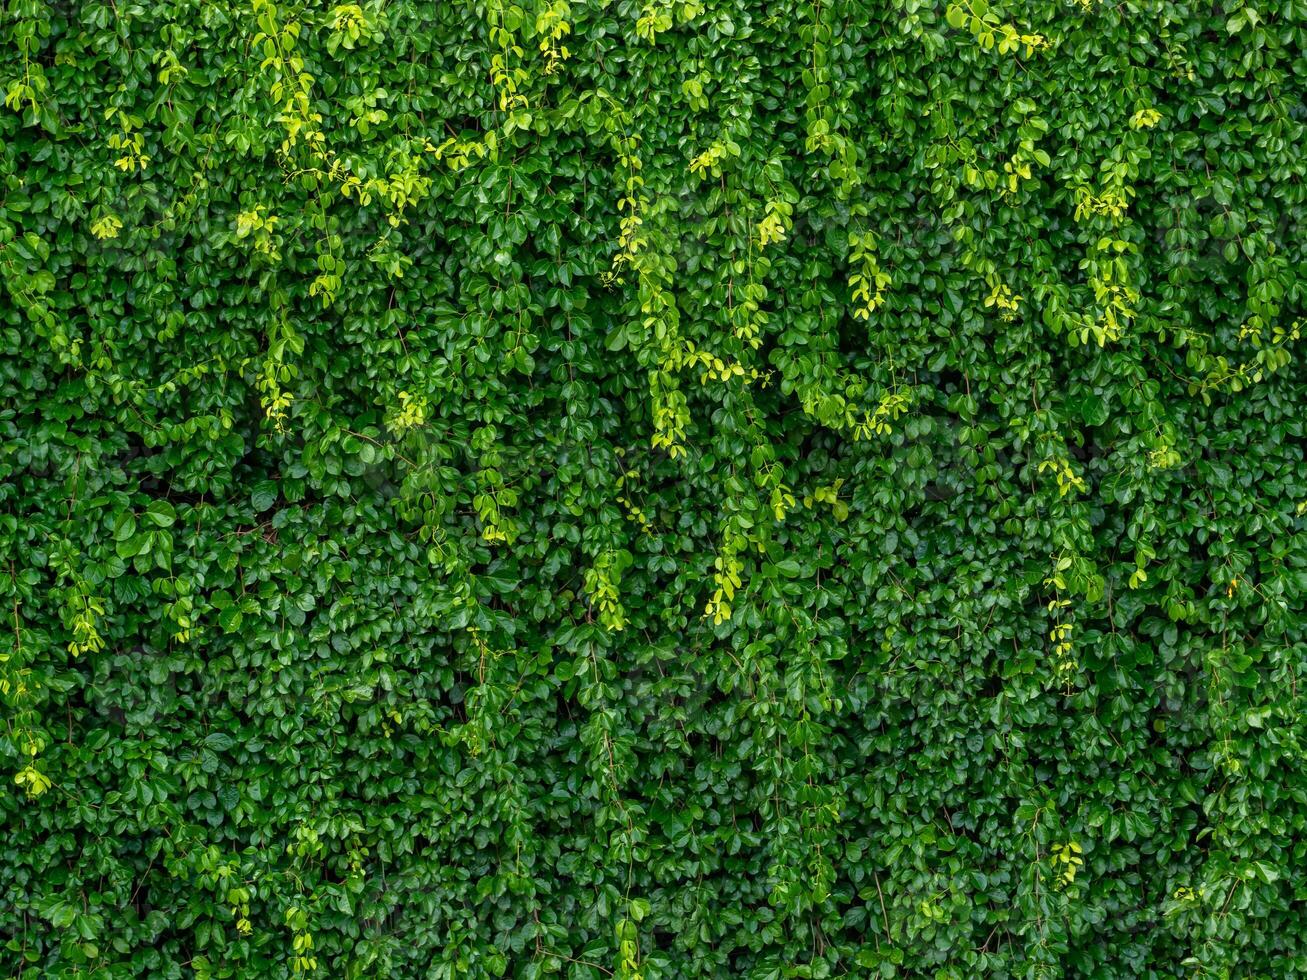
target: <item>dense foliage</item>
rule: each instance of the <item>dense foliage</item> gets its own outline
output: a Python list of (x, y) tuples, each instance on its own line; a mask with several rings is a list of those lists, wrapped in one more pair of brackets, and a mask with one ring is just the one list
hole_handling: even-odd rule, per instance
[(1307, 3), (1107, 2), (624, 0), (326, 4), (6, 0), (0, 66), (0, 601), (6, 625), (0, 647), (0, 968), (12, 976), (89, 977), (1284, 977), (1307, 976), (1307, 777), (1303, 776), (1307, 568), (1303, 350)]

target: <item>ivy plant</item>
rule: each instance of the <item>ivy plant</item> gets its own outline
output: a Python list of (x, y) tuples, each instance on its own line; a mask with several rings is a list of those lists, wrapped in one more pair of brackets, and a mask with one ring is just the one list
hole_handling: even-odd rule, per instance
[(0, 970), (13, 977), (672, 978), (1307, 977), (1307, 709), (1306, 3), (1061, 0), (460, 0), (4, 1), (0, 18)]

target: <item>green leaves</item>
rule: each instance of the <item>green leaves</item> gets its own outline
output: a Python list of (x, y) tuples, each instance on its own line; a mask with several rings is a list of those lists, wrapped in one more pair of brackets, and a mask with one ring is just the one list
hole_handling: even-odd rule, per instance
[(144, 513), (144, 520), (158, 528), (166, 528), (171, 526), (176, 518), (176, 512), (171, 504), (163, 500), (155, 500), (150, 503)]
[(1090, 976), (1293, 976), (1304, 972), (1302, 856), (1307, 483), (1304, 443), (1303, 73), (1297, 8), (1164, 6), (1141, 18), (1109, 3), (758, 4), (716, 2), (272, 5), (14, 3), (0, 26), (0, 494), (0, 935), (0, 973), (49, 976), (635, 977)]

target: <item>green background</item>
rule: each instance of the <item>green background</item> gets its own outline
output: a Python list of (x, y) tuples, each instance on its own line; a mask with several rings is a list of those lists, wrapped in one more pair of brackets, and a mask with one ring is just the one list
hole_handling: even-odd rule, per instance
[(22, 977), (1275, 977), (1307, 975), (1307, 780), (1303, 772), (1307, 570), (1304, 316), (1305, 2), (746, 3), (739, 0), (314, 4), (6, 0), (0, 34), (0, 703), (0, 971)]

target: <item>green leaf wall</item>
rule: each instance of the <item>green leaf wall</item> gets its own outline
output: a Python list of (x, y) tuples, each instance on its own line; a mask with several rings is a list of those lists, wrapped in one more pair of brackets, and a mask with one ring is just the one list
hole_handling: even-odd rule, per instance
[(1294, 977), (1307, 975), (1307, 675), (1307, 372), (1303, 359), (1307, 3), (1104, 2), (627, 0), (326, 4), (4, 0), (0, 29), (0, 970), (11, 977), (656, 978)]

